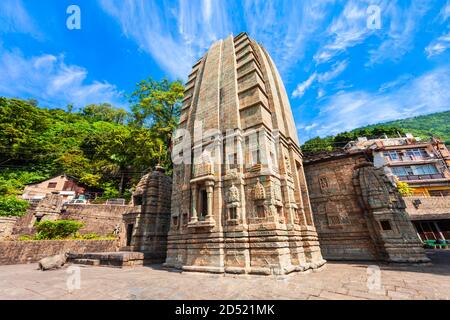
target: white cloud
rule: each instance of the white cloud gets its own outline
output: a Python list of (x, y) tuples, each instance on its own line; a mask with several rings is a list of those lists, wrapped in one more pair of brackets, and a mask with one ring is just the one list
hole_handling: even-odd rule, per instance
[(0, 94), (4, 96), (26, 98), (33, 98), (38, 100), (42, 106), (55, 107), (64, 107), (71, 102), (77, 107), (81, 107), (91, 103), (99, 103), (108, 102), (118, 107), (124, 107), (123, 94), (117, 90), (115, 86), (106, 82), (95, 81), (88, 83), (86, 80), (88, 73), (86, 69), (78, 66), (65, 64), (63, 56), (45, 55), (30, 57), (26, 57), (18, 50), (9, 51), (0, 47)]
[(435, 112), (450, 110), (450, 66), (444, 66), (436, 69), (395, 88), (391, 86), (391, 90), (387, 90), (376, 92), (359, 91), (347, 92), (343, 91), (339, 92), (319, 105), (320, 113), (310, 122), (318, 125), (312, 133), (315, 135), (324, 136), (354, 129), (361, 126), (420, 115)]
[(314, 60), (319, 64), (327, 62), (347, 49), (361, 43), (361, 42), (373, 31), (367, 28), (367, 17), (366, 12), (368, 5), (366, 2), (358, 1), (348, 1), (340, 15), (332, 21), (327, 30), (327, 37), (330, 37), (331, 41), (324, 45), (314, 56)]
[(449, 33), (441, 36), (432, 42), (425, 48), (425, 52), (426, 52), (428, 58), (430, 58), (436, 55), (439, 55), (446, 51), (446, 50), (450, 48), (450, 31)]
[(369, 60), (367, 65), (372, 65), (382, 63), (385, 61), (398, 61), (408, 52), (414, 47), (414, 40), (417, 29), (421, 26), (420, 22), (429, 9), (431, 3), (423, 0), (414, 0), (409, 7), (402, 8), (395, 2), (388, 2), (382, 12), (382, 17), (389, 22), (389, 27), (388, 32), (383, 36), (387, 39), (381, 43), (377, 49), (371, 50), (369, 52)]
[(210, 22), (210, 21), (212, 14), (212, 1), (214, 0), (203, 0), (203, 17), (206, 22)]
[(326, 82), (331, 80), (335, 78), (341, 74), (347, 67), (348, 66), (348, 62), (349, 61), (345, 60), (343, 61), (337, 62), (330, 71), (320, 74), (319, 73), (318, 80), (320, 82)]
[(305, 93), (308, 88), (312, 85), (315, 80), (317, 76), (316, 72), (315, 74), (314, 72), (308, 79), (298, 85), (292, 94), (293, 97), (296, 98), (301, 98)]
[(24, 33), (29, 34), (36, 38), (42, 37), (34, 21), (28, 13), (25, 8), (21, 0), (2, 0), (0, 3), (0, 33)]
[[(331, 70), (323, 73), (319, 73), (315, 72), (306, 80), (298, 85), (292, 94), (292, 97), (297, 98), (301, 98), (305, 93), (314, 83), (316, 81), (322, 84), (326, 84), (333, 79), (337, 77), (346, 69), (348, 65), (348, 61), (340, 61), (333, 65)], [(321, 98), (325, 93), (323, 89), (319, 88), (318, 94), (318, 98)]]
[[(447, 33), (442, 35), (436, 39), (431, 42), (425, 49), (428, 58), (441, 54), (450, 48), (450, 31), (447, 31)], [(440, 12), (440, 17), (441, 23), (446, 22), (450, 17), (450, 0), (448, 0)], [(450, 22), (447, 26), (447, 29), (450, 29)]]
[(447, 0), (447, 2), (443, 7), (441, 10), (440, 15), (442, 21), (446, 21), (449, 17), (450, 19), (450, 0)]
[(321, 28), (333, 9), (334, 0), (304, 0), (300, 1), (284, 0), (267, 0), (263, 1), (255, 0), (246, 0), (243, 2), (245, 23), (249, 34), (263, 44), (271, 55), (282, 73), (286, 72), (290, 68), (298, 62), (302, 61), (310, 43), (317, 40), (317, 35), (321, 32)]
[(223, 7), (224, 2), (216, 0), (205, 0), (201, 1), (181, 0), (174, 6), (165, 5), (161, 6), (156, 0), (100, 0), (101, 8), (117, 20), (126, 36), (134, 40), (140, 48), (151, 55), (164, 70), (174, 77), (186, 78), (189, 73), (193, 63), (208, 49), (212, 42), (224, 37), (230, 33), (231, 28), (226, 11)]
[(385, 92), (387, 91), (405, 84), (413, 78), (412, 75), (408, 74), (404, 74), (406, 75), (403, 75), (393, 81), (388, 82), (381, 85), (378, 91), (379, 92)]

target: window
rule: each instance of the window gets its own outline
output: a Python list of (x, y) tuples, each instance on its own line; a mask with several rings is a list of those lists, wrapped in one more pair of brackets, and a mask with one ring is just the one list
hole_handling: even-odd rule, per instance
[(137, 206), (142, 205), (143, 201), (143, 196), (141, 195), (137, 195), (133, 197), (133, 202), (135, 206)]
[(386, 220), (382, 220), (381, 222), (380, 220), (380, 224), (383, 231), (387, 231), (392, 230), (391, 226), (390, 221)]
[(48, 188), (51, 189), (52, 189), (56, 188), (57, 184), (57, 182), (49, 182), (48, 184)]
[(393, 173), (397, 176), (403, 176), (412, 175), (412, 172), (409, 167), (393, 167), (392, 169)]
[(200, 193), (200, 199), (201, 199), (200, 203), (201, 207), (200, 212), (200, 217), (202, 221), (205, 217), (206, 217), (208, 208), (207, 207), (207, 192), (204, 188)]
[(233, 207), (234, 208), (229, 208), (229, 219), (232, 220), (236, 220), (237, 218), (237, 208)]
[(400, 157), (398, 152), (396, 151), (386, 151), (388, 152), (384, 152), (384, 156), (389, 158), (391, 161), (395, 161), (400, 160)]
[(393, 167), (392, 169), (393, 173), (397, 176), (419, 175), (427, 175), (438, 174), (439, 172), (437, 168), (433, 165), (423, 165), (419, 166), (405, 166)]
[(426, 158), (428, 157), (428, 153), (424, 150), (426, 149), (411, 149), (413, 150), (409, 150), (406, 152), (407, 156), (411, 158), (412, 159), (419, 159)]
[(257, 217), (259, 218), (263, 218), (265, 217), (264, 206), (260, 205), (258, 205), (257, 208)]
[(253, 165), (260, 164), (260, 150), (256, 150), (252, 151), (252, 163)]
[(127, 239), (126, 246), (130, 246), (132, 241), (132, 235), (134, 227), (134, 224), (128, 224), (127, 227)]
[(228, 167), (229, 169), (233, 169), (238, 167), (238, 154), (236, 153), (231, 153), (233, 154), (228, 154)]
[(422, 175), (435, 174), (439, 173), (436, 167), (432, 165), (423, 165), (421, 166), (414, 166), (413, 168), (416, 175)]

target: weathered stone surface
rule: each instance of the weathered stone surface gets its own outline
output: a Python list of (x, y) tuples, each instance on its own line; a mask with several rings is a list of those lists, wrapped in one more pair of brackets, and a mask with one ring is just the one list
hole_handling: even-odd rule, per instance
[(383, 260), (397, 262), (424, 262), (428, 261), (416, 232), (405, 210), (405, 203), (396, 189), (382, 171), (374, 168), (372, 163), (367, 161), (366, 153), (360, 152), (354, 153), (336, 152), (323, 157), (316, 156), (305, 160), (305, 169), (315, 221), (319, 236), (322, 251), (326, 259), (341, 260)]
[[(222, 273), (284, 274), (322, 266), (325, 262), (322, 258), (309, 202), (297, 132), (286, 92), (275, 65), (266, 51), (259, 44), (243, 33), (234, 38), (232, 36), (214, 43), (206, 55), (195, 64), (186, 86), (185, 96), (179, 127), (188, 131), (193, 140), (188, 147), (194, 155), (194, 163), (174, 164), (174, 170), (171, 218), (171, 225), (168, 240), (166, 266), (181, 268), (187, 271)], [(184, 138), (176, 136), (174, 142), (174, 155), (181, 154), (186, 150), (180, 149)], [(204, 136), (198, 138), (195, 133), (201, 129)]]
[(127, 267), (143, 266), (144, 262), (145, 255), (141, 252), (102, 252), (98, 253), (68, 253), (68, 261), (77, 264), (100, 266)]
[(102, 268), (86, 266), (81, 267), (81, 289), (71, 291), (67, 286), (68, 273), (62, 269), (46, 273), (39, 272), (34, 265), (22, 265), (0, 266), (0, 299), (13, 300), (45, 299), (70, 300), (184, 300), (237, 300), (250, 300), (285, 299), (294, 300), (327, 299), (340, 299), (384, 300), (403, 299), (412, 300), (435, 299), (446, 300), (450, 299), (450, 250), (435, 250), (430, 252), (432, 264), (408, 264), (376, 263), (380, 271), (376, 279), (368, 270), (374, 267), (372, 262), (330, 262), (318, 272), (302, 273), (292, 273), (286, 276), (274, 277), (266, 277), (247, 275), (232, 275), (205, 274), (182, 272), (177, 273), (164, 271), (158, 266), (138, 267), (131, 270), (127, 268)]
[(167, 246), (167, 238), (170, 222), (172, 179), (166, 175), (163, 168), (157, 167), (154, 171), (144, 176), (139, 182), (133, 195), (133, 206), (124, 214), (120, 232), (122, 250), (130, 251), (143, 252), (145, 263), (160, 263), (165, 262)]
[(15, 225), (17, 222), (19, 218), (15, 217), (0, 217), (0, 241), (9, 239), (12, 236)]
[(80, 231), (81, 234), (85, 234), (94, 233), (103, 236), (112, 235), (117, 227), (121, 225), (123, 219), (123, 215), (130, 210), (130, 206), (124, 205), (91, 204), (71, 204), (66, 207), (64, 212), (60, 215), (60, 219), (69, 220), (75, 220), (83, 223), (83, 227)]
[(62, 254), (56, 255), (44, 258), (39, 261), (38, 264), (40, 270), (45, 271), (49, 270), (58, 269), (65, 265), (65, 264), (67, 260), (67, 255), (68, 254), (64, 253)]
[(16, 264), (33, 263), (38, 261), (43, 258), (68, 252), (74, 253), (93, 252), (110, 252), (117, 251), (119, 247), (117, 240), (46, 240), (40, 241), (0, 241), (0, 265)]

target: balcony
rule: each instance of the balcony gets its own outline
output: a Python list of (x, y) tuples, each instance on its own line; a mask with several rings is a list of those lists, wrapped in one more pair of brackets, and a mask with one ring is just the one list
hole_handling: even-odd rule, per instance
[(402, 156), (396, 159), (391, 159), (390, 157), (386, 156), (384, 158), (385, 163), (394, 164), (410, 162), (413, 163), (418, 163), (418, 162), (422, 163), (426, 163), (433, 162), (439, 160), (434, 157), (427, 157), (407, 156)]
[(418, 175), (398, 176), (398, 179), (401, 181), (416, 181), (429, 180), (442, 179), (446, 179), (446, 177), (444, 174), (440, 173), (435, 173), (437, 174)]

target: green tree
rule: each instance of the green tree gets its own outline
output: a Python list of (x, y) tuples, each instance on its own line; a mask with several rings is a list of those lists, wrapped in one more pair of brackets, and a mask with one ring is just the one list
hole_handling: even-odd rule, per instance
[(130, 95), (131, 108), (134, 118), (134, 124), (139, 127), (150, 127), (162, 139), (167, 151), (170, 145), (173, 131), (177, 128), (182, 103), (184, 88), (181, 81), (170, 82), (167, 78), (160, 81), (155, 81), (151, 78), (137, 83), (136, 90)]
[(24, 215), (25, 214), (28, 207), (28, 202), (21, 199), (19, 199), (15, 196), (0, 196), (0, 216), (5, 216), (10, 217), (17, 216), (19, 217)]

